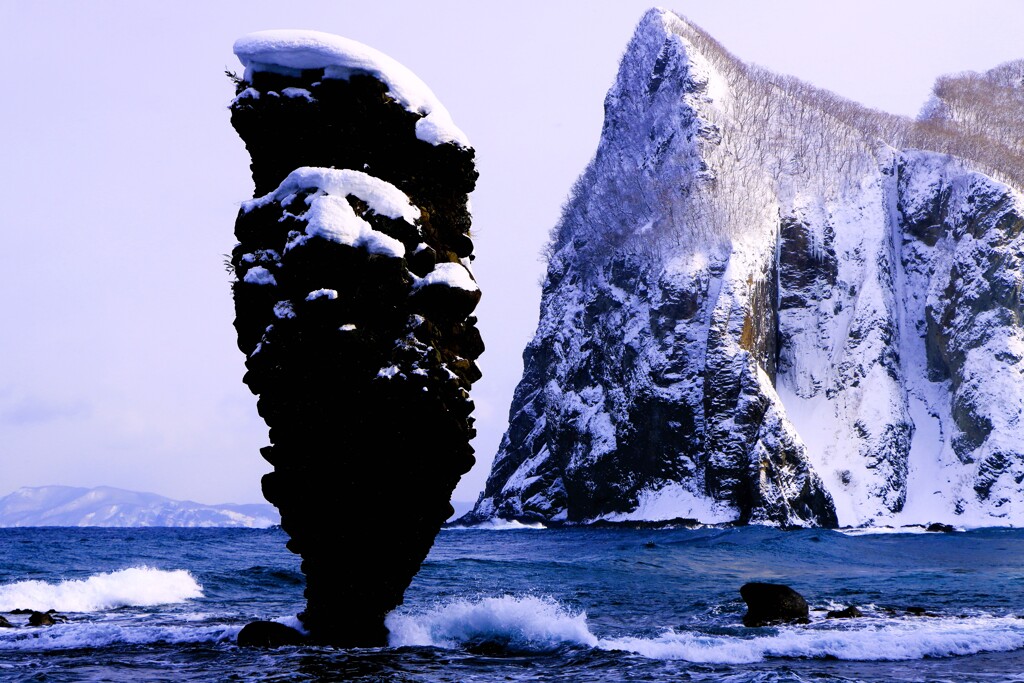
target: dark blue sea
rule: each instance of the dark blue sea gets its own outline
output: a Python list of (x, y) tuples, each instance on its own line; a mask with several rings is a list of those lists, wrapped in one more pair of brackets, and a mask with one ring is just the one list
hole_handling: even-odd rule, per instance
[[(240, 649), (232, 643), (240, 627), (253, 619), (277, 619), (291, 624), (303, 605), (303, 578), (280, 530), (43, 528), (0, 530), (0, 613), (19, 608), (60, 610), (70, 622), (49, 627), (28, 628), (24, 616), (6, 615), (18, 627), (0, 630), (0, 681), (727, 681), (731, 682), (912, 681), (1024, 681), (1024, 593), (1024, 531), (993, 529), (950, 534), (901, 533), (852, 535), (826, 530), (782, 531), (766, 528), (675, 530), (494, 529), (444, 530), (407, 594), (406, 604), (388, 619), (393, 641), (389, 648), (348, 650), (308, 647), (268, 650)], [(787, 583), (806, 597), (812, 608), (810, 625), (751, 629), (743, 627), (739, 586), (753, 580)], [(857, 604), (867, 616), (852, 620), (828, 620), (825, 610)]]

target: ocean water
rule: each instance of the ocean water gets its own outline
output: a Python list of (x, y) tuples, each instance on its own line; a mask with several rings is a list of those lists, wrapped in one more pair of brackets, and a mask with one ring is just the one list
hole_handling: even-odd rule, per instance
[[(280, 530), (0, 528), (0, 613), (17, 608), (56, 609), (69, 616), (68, 624), (39, 628), (23, 626), (25, 617), (7, 615), (19, 628), (0, 630), (0, 681), (802, 681), (1024, 681), (1024, 593), (1024, 530), (989, 529), (952, 534), (851, 534), (822, 530), (786, 532), (765, 528), (675, 530), (499, 529), (445, 530), (407, 593), (406, 604), (388, 618), (393, 640), (388, 648), (349, 650), (309, 647), (263, 650), (238, 648), (232, 643), (239, 629), (254, 618), (292, 622), (302, 607), (303, 578)], [(743, 627), (739, 586), (753, 580), (788, 583), (806, 597), (813, 611), (809, 625), (750, 629)], [(857, 604), (867, 616), (852, 620), (827, 620), (823, 610)]]

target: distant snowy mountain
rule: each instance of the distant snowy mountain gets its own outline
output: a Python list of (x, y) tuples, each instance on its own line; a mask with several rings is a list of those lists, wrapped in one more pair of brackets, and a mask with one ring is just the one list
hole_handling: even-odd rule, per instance
[(795, 79), (742, 63), (697, 27), (668, 11), (651, 10), (628, 45), (605, 105), (605, 122), (596, 155), (575, 185), (551, 239), (538, 331), (524, 353), (524, 374), (513, 399), (509, 423), (484, 492), (465, 523), (500, 518), (524, 522), (671, 519), (788, 525), (874, 525), (939, 521), (974, 526), (1024, 524), (1024, 137), (1024, 62), (1009, 63), (989, 72), (941, 80), (926, 115), (917, 121), (873, 111)]
[(177, 501), (156, 494), (135, 492), (110, 487), (84, 488), (60, 486), (30, 487), (22, 488), (0, 499), (0, 527), (52, 526), (145, 527), (234, 527), (265, 528), (279, 523), (279, 516), (275, 508), (268, 504), (233, 504), (205, 505), (190, 501)]

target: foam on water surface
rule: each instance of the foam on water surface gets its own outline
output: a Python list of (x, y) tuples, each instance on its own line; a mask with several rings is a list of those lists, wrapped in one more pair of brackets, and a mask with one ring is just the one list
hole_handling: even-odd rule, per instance
[(722, 634), (668, 629), (655, 637), (627, 636), (601, 638), (590, 629), (585, 611), (574, 611), (552, 598), (532, 596), (505, 596), (445, 602), (421, 613), (399, 610), (388, 617), (391, 647), (426, 646), (453, 649), (485, 641), (512, 649), (544, 652), (568, 645), (632, 653), (648, 659), (675, 660), (707, 664), (744, 664), (760, 662), (770, 658), (833, 659), (853, 661), (901, 661), (975, 654), (983, 652), (1006, 652), (1024, 648), (1024, 621), (1013, 617), (870, 617), (854, 620), (818, 620), (810, 625), (762, 629), (737, 628), (735, 633)]
[(68, 650), (87, 648), (101, 648), (119, 645), (145, 645), (158, 643), (181, 644), (234, 641), (242, 625), (223, 625), (201, 626), (189, 625), (177, 626), (173, 625), (131, 626), (120, 623), (87, 622), (63, 624), (57, 626), (0, 631), (0, 652), (24, 650), (39, 651)]

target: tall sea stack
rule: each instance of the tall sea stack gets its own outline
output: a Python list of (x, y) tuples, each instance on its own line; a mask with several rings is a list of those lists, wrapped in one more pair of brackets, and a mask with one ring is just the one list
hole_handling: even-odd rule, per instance
[(307, 605), (300, 617), (314, 641), (339, 646), (386, 645), (385, 615), (399, 604), (444, 521), (451, 515), (450, 494), (473, 463), (470, 385), (481, 375), (474, 361), (484, 349), (472, 313), (481, 295), (469, 267), (473, 257), (467, 196), (475, 187), (474, 151), (431, 92), (416, 76), (386, 56), (354, 41), (311, 31), (266, 31), (242, 37), (233, 48), (246, 69), (231, 105), (231, 121), (251, 155), (256, 198), (242, 205), (236, 224), (237, 244), (231, 256), (238, 346), (246, 356), (245, 384), (258, 396), (258, 411), (268, 424), (271, 444), (260, 451), (275, 469), (263, 478), (263, 493), (280, 511), (289, 549), (303, 557)]

